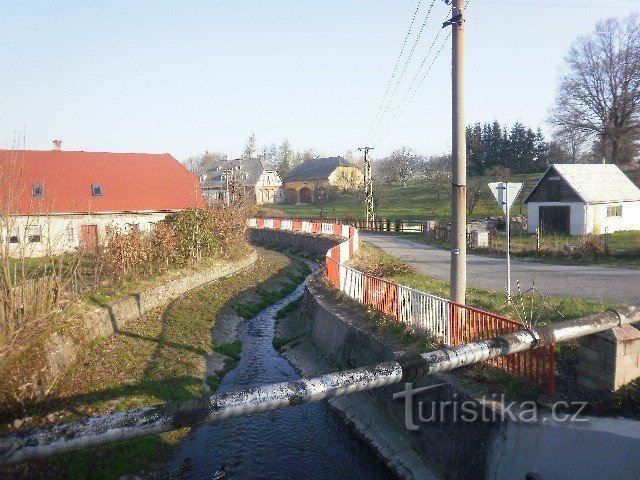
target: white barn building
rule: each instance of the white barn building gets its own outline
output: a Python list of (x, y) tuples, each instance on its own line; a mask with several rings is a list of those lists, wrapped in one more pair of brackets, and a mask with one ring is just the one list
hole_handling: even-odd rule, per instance
[(615, 164), (552, 164), (524, 201), (528, 209), (528, 233), (534, 233), (538, 227), (542, 233), (554, 233), (575, 235), (611, 233), (622, 230), (640, 230), (640, 190)]
[(169, 154), (119, 153), (102, 152), (62, 151), (57, 149), (49, 151), (19, 150), (0, 150), (0, 247), (4, 256), (17, 257), (39, 257), (79, 250), (86, 253), (94, 253), (108, 238), (111, 232), (126, 232), (132, 230), (149, 231), (169, 213), (191, 208), (204, 208), (205, 204), (199, 179)]

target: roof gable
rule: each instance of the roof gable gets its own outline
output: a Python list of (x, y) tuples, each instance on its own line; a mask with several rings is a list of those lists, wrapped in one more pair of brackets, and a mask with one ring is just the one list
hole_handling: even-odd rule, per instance
[[(12, 214), (44, 215), (58, 213), (85, 213), (151, 211), (171, 211), (205, 206), (198, 178), (169, 154), (120, 153), (71, 151), (0, 150), (0, 199)], [(33, 197), (33, 185), (44, 186), (44, 197)], [(102, 195), (93, 195), (93, 185), (101, 185)]]
[(328, 179), (331, 174), (340, 166), (356, 167), (342, 157), (328, 157), (326, 158), (321, 158), (311, 159), (304, 162), (296, 167), (286, 176), (285, 181), (316, 180)]
[(230, 169), (233, 173), (233, 177), (241, 182), (245, 186), (255, 186), (258, 182), (261, 175), (267, 169), (261, 160), (253, 158), (248, 159), (224, 160), (211, 163), (203, 174), (204, 175), (203, 184), (204, 188), (213, 188), (220, 187), (226, 183), (226, 177), (223, 181), (223, 175)]
[(524, 203), (528, 203), (536, 191), (551, 171), (555, 171), (570, 188), (575, 192), (579, 199), (586, 203), (602, 203), (636, 201), (640, 201), (640, 191), (626, 175), (615, 164), (552, 164), (524, 201)]

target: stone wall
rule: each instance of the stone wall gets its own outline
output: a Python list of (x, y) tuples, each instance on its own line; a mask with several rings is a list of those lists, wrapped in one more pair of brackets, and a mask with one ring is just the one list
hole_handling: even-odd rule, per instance
[(579, 338), (579, 359), (578, 370), (579, 374), (578, 381), (583, 385), (593, 389), (616, 390), (640, 376), (640, 331), (631, 325), (627, 325)]
[[(557, 422), (544, 406), (539, 406), (539, 418), (532, 423), (501, 418), (505, 411), (497, 398), (472, 390), (454, 374), (438, 374), (413, 382), (415, 387), (438, 386), (413, 396), (414, 423), (418, 426), (417, 432), (404, 429), (405, 415), (404, 400), (394, 400), (392, 394), (403, 391), (404, 385), (393, 385), (369, 391), (376, 406), (376, 415), (384, 415), (403, 431), (411, 446), (438, 477), (446, 479), (485, 479), (504, 480), (529, 478), (577, 480), (608, 478), (616, 471), (615, 478), (633, 478), (640, 469), (640, 422), (626, 419), (585, 417), (579, 422)], [(308, 334), (320, 351), (343, 369), (374, 364), (394, 359), (404, 354), (402, 345), (370, 328), (362, 310), (348, 300), (337, 302), (334, 293), (319, 271), (308, 282), (301, 310)], [(452, 413), (454, 401), (459, 407), (463, 402), (485, 420), (466, 423)], [(417, 402), (423, 402), (423, 415), (432, 421), (419, 421)], [(448, 405), (440, 415), (442, 405)], [(517, 406), (511, 412), (518, 412)]]

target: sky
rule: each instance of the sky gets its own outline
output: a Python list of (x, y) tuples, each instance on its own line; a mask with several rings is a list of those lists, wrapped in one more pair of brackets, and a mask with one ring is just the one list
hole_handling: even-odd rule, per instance
[[(3, 148), (51, 149), (53, 139), (61, 139), (64, 150), (169, 153), (181, 161), (208, 150), (238, 157), (252, 131), (260, 146), (288, 139), (295, 149), (312, 149), (329, 157), (367, 145), (375, 148), (373, 155), (380, 157), (403, 145), (427, 155), (449, 151), (451, 143), (451, 48), (447, 29), (440, 29), (450, 10), (443, 1), (434, 0), (422, 0), (410, 34), (406, 37), (418, 0), (356, 0), (62, 1), (1, 0), (0, 59), (3, 69), (0, 80), (0, 138)], [(510, 124), (517, 121), (550, 133), (545, 122), (571, 41), (592, 31), (597, 21), (611, 17), (624, 17), (640, 9), (640, 0), (470, 0), (466, 13), (467, 123), (494, 121)]]

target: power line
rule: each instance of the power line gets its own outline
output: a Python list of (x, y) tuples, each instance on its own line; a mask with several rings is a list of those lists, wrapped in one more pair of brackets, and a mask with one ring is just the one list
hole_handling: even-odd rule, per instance
[[(422, 70), (434, 46), (442, 31), (440, 28), (428, 49), (426, 54), (416, 72), (413, 78), (411, 83), (393, 114), (390, 123), (394, 123), (394, 121), (400, 108), (406, 99)], [(379, 138), (381, 138), (386, 134), (389, 129), (388, 125), (386, 129), (382, 131), (385, 132), (381, 134)]]
[[(443, 50), (451, 36), (451, 32), (449, 32), (447, 36), (441, 45), (432, 61), (406, 103), (404, 105), (399, 113), (399, 114), (395, 114), (391, 122), (388, 126), (386, 130), (379, 136), (376, 143), (380, 142), (392, 129), (403, 114), (408, 106), (412, 101), (415, 95), (430, 72), (433, 66)], [(396, 112), (397, 113), (402, 105), (402, 101)], [(409, 90), (406, 91), (405, 97), (409, 94)], [(437, 39), (439, 35), (437, 35), (436, 38)]]
[(580, 8), (596, 8), (619, 9), (633, 9), (638, 7), (632, 6), (614, 6), (610, 5), (588, 4), (559, 4), (531, 2), (517, 2), (503, 1), (481, 0), (477, 0), (473, 3), (481, 4), (496, 5), (522, 6), (535, 7)]
[(382, 100), (379, 106), (373, 122), (369, 130), (368, 136), (372, 134), (382, 107), (387, 97), (389, 90), (394, 78), (397, 71), (398, 66), (402, 56), (413, 26), (421, 4), (421, 0), (419, 0), (415, 10), (408, 30), (403, 42), (400, 53), (395, 63), (394, 69), (388, 83)]
[[(378, 127), (380, 125), (390, 106), (407, 69), (411, 59), (419, 42), (436, 0), (432, 0), (432, 2), (424, 19), (421, 26), (416, 38), (413, 44), (411, 51), (408, 56), (406, 60), (401, 73), (396, 82), (393, 92), (389, 98), (380, 118), (378, 123)], [(372, 135), (376, 132), (376, 127), (375, 125), (371, 134)]]

